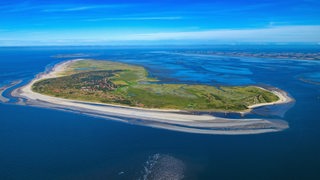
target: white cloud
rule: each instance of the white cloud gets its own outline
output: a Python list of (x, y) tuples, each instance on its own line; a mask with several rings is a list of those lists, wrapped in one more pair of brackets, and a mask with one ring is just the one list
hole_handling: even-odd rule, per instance
[(168, 44), (172, 43), (185, 44), (213, 44), (236, 43), (306, 43), (312, 43), (316, 44), (320, 42), (320, 25), (313, 26), (276, 26), (264, 28), (248, 29), (223, 29), (202, 31), (198, 31), (164, 32), (151, 33), (146, 30), (145, 33), (131, 33), (127, 31), (121, 31), (104, 29), (80, 31), (52, 31), (48, 32), (44, 31), (36, 32), (20, 32), (19, 36), (16, 33), (4, 32), (0, 34), (0, 45), (9, 45), (14, 43), (21, 45), (28, 45), (34, 42), (39, 42), (33, 44), (38, 45), (58, 44), (61, 45), (74, 45), (89, 44), (93, 45), (98, 44), (134, 44), (155, 43), (159, 44), (164, 43)]
[(177, 16), (160, 16), (158, 17), (116, 17), (106, 18), (90, 19), (84, 21), (131, 21), (148, 20), (179, 20), (184, 18)]
[(104, 5), (98, 5), (80, 6), (76, 6), (62, 7), (54, 8), (54, 6), (49, 6), (41, 11), (45, 12), (66, 12), (81, 11), (97, 9), (107, 9), (122, 8), (130, 6), (133, 6), (130, 4), (106, 4)]
[(94, 5), (86, 5), (76, 4), (72, 5), (64, 4), (59, 4), (37, 5), (31, 4), (28, 2), (23, 2), (25, 3), (17, 4), (12, 4), (8, 5), (0, 6), (1, 11), (10, 13), (17, 12), (31, 11), (31, 10), (35, 11), (46, 12), (66, 12), (81, 11), (99, 9), (118, 9), (130, 7), (131, 7), (136, 5), (130, 4), (114, 4)]
[(120, 41), (121, 40), (146, 40), (150, 41), (163, 40), (196, 40), (200, 41), (207, 40), (215, 41), (252, 42), (320, 42), (320, 25), (318, 26), (286, 26), (272, 27), (256, 29), (222, 29), (218, 30), (198, 31), (169, 32), (149, 33), (134, 34), (118, 37)]

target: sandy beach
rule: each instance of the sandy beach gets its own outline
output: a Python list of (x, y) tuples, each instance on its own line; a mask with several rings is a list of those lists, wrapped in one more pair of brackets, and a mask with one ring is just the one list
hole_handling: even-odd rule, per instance
[[(177, 110), (149, 109), (99, 103), (94, 103), (76, 100), (72, 100), (53, 97), (37, 93), (31, 90), (33, 83), (43, 79), (58, 77), (72, 62), (81, 60), (77, 59), (57, 64), (50, 72), (40, 74), (28, 84), (13, 91), (12, 95), (16, 97), (24, 98), (27, 105), (44, 107), (70, 111), (100, 117), (107, 119), (111, 119), (129, 123), (172, 130), (192, 133), (215, 134), (255, 134), (260, 133), (281, 131), (289, 127), (286, 121), (278, 120), (256, 119), (232, 119), (216, 117), (209, 114), (201, 115), (196, 115)], [(287, 93), (278, 89), (274, 89), (270, 91), (278, 96), (279, 100), (273, 103), (266, 103), (249, 106), (250, 109), (262, 106), (287, 103), (291, 102), (292, 100)]]
[(267, 89), (261, 87), (255, 86), (258, 88), (269, 91), (271, 92), (277, 96), (278, 96), (279, 100), (275, 102), (266, 103), (262, 103), (248, 106), (249, 109), (253, 109), (259, 107), (273, 105), (280, 104), (284, 104), (289, 103), (294, 101), (294, 99), (289, 96), (288, 93), (277, 88)]

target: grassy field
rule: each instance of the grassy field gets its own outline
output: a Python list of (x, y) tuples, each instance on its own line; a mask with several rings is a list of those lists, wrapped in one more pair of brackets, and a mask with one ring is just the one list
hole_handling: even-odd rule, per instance
[(61, 77), (43, 80), (35, 83), (32, 87), (33, 91), (52, 96), (64, 98), (123, 105), (138, 107), (166, 109), (176, 109), (192, 111), (237, 111), (246, 110), (248, 105), (277, 101), (278, 97), (271, 93), (262, 89), (253, 86), (239, 87), (241, 86), (227, 87), (217, 87), (202, 85), (172, 84), (163, 84), (155, 79), (148, 78), (148, 73), (143, 67), (108, 61), (86, 60), (73, 62), (62, 75)]

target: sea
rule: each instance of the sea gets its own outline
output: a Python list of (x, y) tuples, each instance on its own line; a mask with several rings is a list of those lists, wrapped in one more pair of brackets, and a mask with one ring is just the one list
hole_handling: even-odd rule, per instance
[[(301, 60), (243, 57), (218, 56), (187, 53), (183, 50), (224, 50), (231, 51), (242, 50), (268, 52), (320, 52), (320, 46), (305, 47), (289, 46), (239, 46), (161, 47), (146, 47), (68, 46), (64, 47), (0, 47), (0, 87), (19, 80), (23, 82), (5, 91), (4, 96), (10, 99), (10, 103), (0, 103), (0, 180), (109, 180), (118, 179), (139, 180), (174, 179), (197, 180), (263, 180), (288, 179), (292, 180), (311, 179), (320, 179), (320, 60)], [(108, 60), (143, 66), (147, 69), (150, 77), (154, 77), (165, 83), (205, 84), (215, 86), (256, 85), (277, 87), (289, 93), (296, 101), (283, 113), (269, 115), (265, 113), (259, 116), (282, 119), (289, 123), (290, 128), (280, 132), (250, 135), (210, 135), (179, 132), (142, 126), (89, 116), (84, 114), (37, 107), (15, 105), (16, 99), (10, 96), (11, 90), (28, 82), (41, 72), (62, 61), (78, 58)]]

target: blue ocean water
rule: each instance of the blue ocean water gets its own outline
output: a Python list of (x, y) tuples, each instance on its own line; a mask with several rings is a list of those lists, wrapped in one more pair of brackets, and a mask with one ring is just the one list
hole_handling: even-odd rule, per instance
[(83, 55), (88, 58), (111, 60), (144, 66), (152, 77), (155, 77), (166, 83), (182, 83), (220, 85), (249, 85), (254, 84), (278, 87), (288, 92), (296, 101), (295, 105), (281, 118), (289, 122), (290, 128), (282, 132), (265, 134), (237, 136), (209, 135), (190, 134), (133, 125), (77, 114), (55, 110), (7, 104), (0, 104), (0, 179), (143, 179), (151, 177), (150, 173), (167, 173), (169, 163), (180, 167), (169, 173), (180, 173), (186, 179), (320, 179), (320, 153), (319, 132), (320, 122), (319, 114), (320, 106), (320, 85), (313, 82), (320, 82), (320, 61), (223, 57), (172, 53), (171, 49), (148, 48), (144, 49), (96, 47), (19, 47), (15, 48), (0, 48), (0, 86), (18, 80), (30, 81), (37, 73), (44, 71), (45, 67), (66, 60), (75, 58), (73, 54)]

